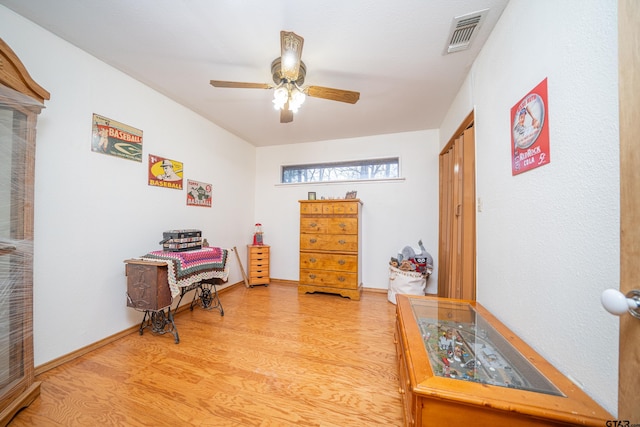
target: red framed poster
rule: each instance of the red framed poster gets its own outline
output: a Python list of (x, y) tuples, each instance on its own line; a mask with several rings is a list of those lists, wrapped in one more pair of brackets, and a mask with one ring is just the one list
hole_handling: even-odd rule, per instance
[(549, 124), (548, 109), (547, 78), (545, 79), (513, 106), (511, 110), (511, 130), (512, 174), (513, 176), (544, 165), (550, 162)]

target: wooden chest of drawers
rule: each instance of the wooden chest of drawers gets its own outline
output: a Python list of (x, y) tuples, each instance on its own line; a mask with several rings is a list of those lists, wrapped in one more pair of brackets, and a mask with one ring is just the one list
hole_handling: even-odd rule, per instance
[(250, 287), (257, 285), (263, 285), (267, 286), (270, 282), (270, 273), (269, 269), (270, 261), (270, 246), (266, 245), (247, 245), (248, 269), (249, 283)]
[(126, 260), (127, 292), (127, 306), (140, 310), (160, 310), (171, 305), (172, 299), (171, 293), (168, 282), (168, 268), (165, 262), (159, 262), (135, 260)]
[(300, 262), (299, 293), (316, 292), (335, 293), (359, 301), (362, 290), (361, 275), (360, 237), (361, 231), (361, 210), (362, 202), (358, 199), (300, 201)]

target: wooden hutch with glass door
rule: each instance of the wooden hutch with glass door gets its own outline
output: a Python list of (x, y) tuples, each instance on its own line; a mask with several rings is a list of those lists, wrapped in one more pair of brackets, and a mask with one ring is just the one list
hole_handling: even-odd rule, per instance
[(32, 269), (33, 249), (34, 178), (36, 125), (37, 117), (50, 95), (32, 79), (18, 57), (4, 41), (0, 38), (0, 426), (6, 426), (19, 410), (29, 405), (40, 394), (40, 383), (35, 381), (33, 346), (33, 273)]

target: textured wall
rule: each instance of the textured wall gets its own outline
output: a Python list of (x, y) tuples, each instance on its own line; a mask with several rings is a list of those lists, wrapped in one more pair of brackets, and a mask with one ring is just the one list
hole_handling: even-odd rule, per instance
[[(482, 212), (477, 213), (478, 300), (614, 415), (617, 410), (618, 321), (601, 307), (599, 299), (602, 290), (619, 284), (619, 155), (617, 93), (617, 7), (615, 1), (539, 1), (511, 0), (473, 67), (460, 99), (467, 99), (469, 90), (476, 110), (477, 195), (482, 201)], [(548, 116), (550, 131), (550, 164), (516, 176), (511, 175), (510, 108), (544, 79), (548, 78)], [(457, 104), (449, 116), (464, 116), (464, 108)]]

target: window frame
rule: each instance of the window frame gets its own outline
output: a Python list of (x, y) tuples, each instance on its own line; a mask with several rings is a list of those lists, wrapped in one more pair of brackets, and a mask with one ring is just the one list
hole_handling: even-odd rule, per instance
[[(331, 161), (312, 163), (299, 163), (280, 166), (279, 185), (299, 185), (303, 184), (308, 185), (326, 184), (352, 182), (358, 182), (363, 183), (367, 182), (403, 180), (401, 173), (401, 160), (400, 156), (385, 156), (385, 157), (351, 160)], [(358, 178), (342, 179), (318, 180), (289, 182), (285, 181), (285, 174), (287, 170), (324, 169), (328, 169), (340, 167), (359, 166), (370, 166), (388, 164), (396, 164), (397, 170), (397, 176), (391, 177), (368, 178), (356, 179)]]

